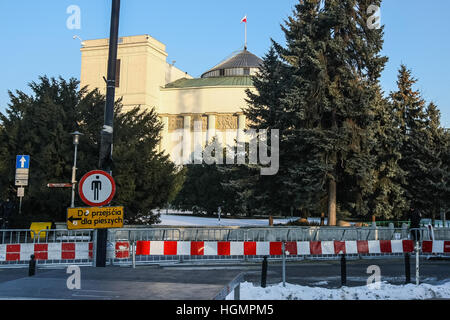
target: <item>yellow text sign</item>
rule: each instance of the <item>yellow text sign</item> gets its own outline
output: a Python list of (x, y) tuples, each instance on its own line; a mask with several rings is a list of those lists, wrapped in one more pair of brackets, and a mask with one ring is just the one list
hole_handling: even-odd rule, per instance
[(98, 229), (119, 228), (123, 228), (124, 216), (124, 207), (90, 207), (88, 208), (69, 208), (67, 216), (67, 226), (69, 230), (88, 229)]

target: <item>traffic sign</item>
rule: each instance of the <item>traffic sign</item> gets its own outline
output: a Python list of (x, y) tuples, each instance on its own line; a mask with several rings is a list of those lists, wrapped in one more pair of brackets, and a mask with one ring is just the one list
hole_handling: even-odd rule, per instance
[(110, 203), (115, 195), (116, 187), (114, 180), (108, 173), (99, 170), (95, 170), (88, 173), (80, 180), (79, 187), (79, 193), (80, 197), (84, 203), (90, 206), (95, 207), (95, 206), (100, 207), (104, 206)]
[(21, 187), (17, 189), (17, 197), (24, 197), (25, 192), (23, 191), (26, 190), (22, 187)]
[(124, 218), (124, 207), (90, 207), (88, 208), (68, 208), (67, 221), (67, 227), (69, 230), (88, 229), (96, 229), (119, 228), (123, 228)]
[(16, 160), (16, 169), (29, 169), (30, 165), (30, 156), (28, 155), (17, 155)]
[(16, 170), (15, 181), (15, 185), (21, 187), (28, 186), (29, 173), (30, 161), (30, 156), (26, 155), (17, 155), (16, 158)]
[(50, 188), (71, 188), (72, 186), (72, 184), (70, 183), (51, 183), (47, 184), (47, 187)]

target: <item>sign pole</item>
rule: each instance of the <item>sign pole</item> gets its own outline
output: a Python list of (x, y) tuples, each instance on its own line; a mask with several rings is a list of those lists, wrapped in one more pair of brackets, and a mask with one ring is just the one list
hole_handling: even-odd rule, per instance
[[(120, 0), (112, 0), (111, 26), (110, 31), (109, 53), (107, 83), (106, 104), (105, 108), (104, 125), (101, 134), (101, 138), (99, 168), (111, 174), (112, 166), (113, 132), (114, 109), (115, 101), (116, 67), (117, 62), (118, 40), (120, 9)], [(99, 229), (97, 233), (97, 256), (96, 267), (106, 267), (107, 229)]]
[(22, 201), (23, 197), (19, 197), (19, 215), (21, 215), (22, 209)]

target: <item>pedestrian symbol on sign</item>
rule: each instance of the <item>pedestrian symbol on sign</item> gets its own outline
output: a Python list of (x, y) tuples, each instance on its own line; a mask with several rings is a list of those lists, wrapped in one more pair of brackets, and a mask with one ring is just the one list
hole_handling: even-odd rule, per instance
[(91, 190), (93, 190), (94, 194), (94, 200), (97, 201), (99, 200), (99, 191), (103, 190), (102, 189), (102, 183), (100, 179), (100, 176), (96, 176), (96, 178), (97, 180), (92, 181), (91, 186)]

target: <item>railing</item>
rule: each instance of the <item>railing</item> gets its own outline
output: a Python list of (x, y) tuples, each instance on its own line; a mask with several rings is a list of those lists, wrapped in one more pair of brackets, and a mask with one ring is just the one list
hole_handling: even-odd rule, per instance
[[(267, 228), (157, 228), (143, 229), (139, 228), (133, 229), (110, 229), (108, 238), (110, 242), (123, 241), (128, 241), (132, 242), (141, 241), (229, 241), (233, 242), (242, 241), (257, 241), (261, 242), (272, 241), (286, 241), (290, 242), (309, 241), (341, 241), (364, 240), (406, 240), (411, 238), (410, 232), (408, 228), (363, 227), (271, 227)], [(450, 240), (450, 229), (434, 229), (434, 240)], [(421, 228), (421, 235), (424, 240), (433, 240), (432, 234), (428, 228)]]
[[(121, 241), (128, 241), (132, 242), (141, 241), (244, 241), (332, 241), (370, 240), (405, 240), (411, 238), (409, 228), (361, 227), (270, 227), (268, 228), (163, 228), (109, 229), (108, 240), (112, 242)], [(49, 229), (37, 231), (22, 229), (13, 229), (9, 230), (0, 230), (0, 244), (37, 243), (70, 242), (91, 242), (93, 238), (93, 230), (59, 230)], [(433, 231), (423, 226), (421, 230), (422, 240), (433, 240), (433, 232), (435, 240), (450, 240), (450, 228), (437, 228)]]

